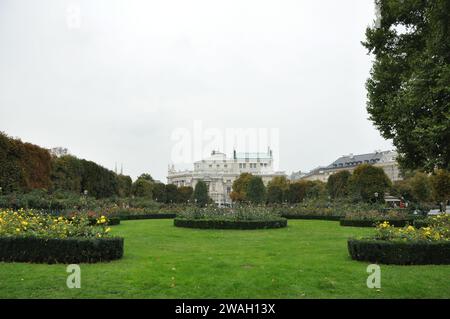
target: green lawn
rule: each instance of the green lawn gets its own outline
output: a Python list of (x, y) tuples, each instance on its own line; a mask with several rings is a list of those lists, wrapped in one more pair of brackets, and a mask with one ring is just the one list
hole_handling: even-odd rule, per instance
[(347, 253), (346, 240), (349, 236), (368, 234), (374, 230), (339, 226), (339, 222), (319, 221), (290, 221), (287, 229), (245, 231), (231, 230), (201, 230), (174, 228), (172, 220), (143, 220), (139, 221), (126, 221), (112, 229), (113, 234), (125, 237), (125, 254), (123, 259), (109, 263), (81, 265), (82, 276), (81, 289), (67, 289), (65, 265), (48, 265), (11, 263), (0, 263), (0, 298), (243, 298), (450, 298), (450, 266), (381, 266), (381, 290), (368, 289), (366, 285), (366, 263), (352, 261)]

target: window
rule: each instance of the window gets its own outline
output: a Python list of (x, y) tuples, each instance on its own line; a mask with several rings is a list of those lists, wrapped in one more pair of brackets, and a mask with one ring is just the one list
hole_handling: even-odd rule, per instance
[(209, 167), (212, 168), (212, 164), (210, 164)]

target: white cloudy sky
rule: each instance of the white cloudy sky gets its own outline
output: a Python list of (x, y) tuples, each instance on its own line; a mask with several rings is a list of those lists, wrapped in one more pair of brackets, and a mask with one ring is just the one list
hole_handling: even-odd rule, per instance
[[(125, 173), (134, 177), (148, 171), (156, 178), (165, 181), (167, 166), (173, 159), (173, 151), (176, 144), (171, 135), (181, 128), (193, 132), (194, 122), (200, 123), (205, 130), (214, 129), (224, 133), (227, 128), (279, 129), (279, 140), (271, 144), (279, 156), (278, 168), (290, 172), (294, 170), (304, 171), (329, 163), (342, 154), (371, 152), (376, 149), (392, 149), (391, 142), (383, 140), (367, 119), (365, 81), (369, 74), (371, 59), (360, 43), (364, 38), (365, 29), (374, 19), (374, 0), (271, 0), (220, 0), (111, 1), (77, 0), (0, 0), (0, 129), (8, 134), (45, 147), (64, 146), (77, 156), (95, 161), (113, 170), (115, 162), (124, 164)], [(210, 143), (203, 142), (204, 151), (209, 152)]]

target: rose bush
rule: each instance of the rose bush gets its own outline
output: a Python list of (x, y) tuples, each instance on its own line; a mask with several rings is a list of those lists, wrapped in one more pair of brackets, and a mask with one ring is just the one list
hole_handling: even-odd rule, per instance
[(30, 210), (20, 209), (16, 211), (12, 210), (6, 210), (0, 211), (0, 237), (27, 237), (50, 238), (97, 238), (108, 237), (111, 229), (107, 226), (108, 220), (104, 215), (97, 218), (95, 225), (92, 225), (90, 218), (86, 215), (75, 215), (70, 218), (60, 216), (58, 217)]

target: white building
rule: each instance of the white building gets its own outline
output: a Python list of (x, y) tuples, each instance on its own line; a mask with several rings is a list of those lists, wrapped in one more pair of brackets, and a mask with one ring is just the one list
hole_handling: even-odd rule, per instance
[(260, 176), (266, 185), (274, 176), (286, 176), (285, 172), (275, 172), (273, 169), (273, 158), (272, 151), (269, 149), (267, 153), (238, 153), (234, 150), (232, 158), (227, 158), (226, 154), (217, 151), (213, 151), (210, 157), (194, 163), (194, 170), (177, 171), (172, 164), (168, 171), (168, 184), (173, 184), (177, 186), (190, 186), (194, 188), (196, 184), (200, 179), (208, 185), (209, 195), (218, 205), (227, 205), (231, 204), (230, 194), (232, 190), (232, 183), (238, 178), (241, 173), (250, 173), (256, 176)]
[(358, 165), (365, 164), (370, 164), (382, 168), (388, 177), (394, 182), (402, 179), (397, 161), (396, 162), (397, 153), (394, 151), (377, 151), (367, 154), (354, 155), (352, 154), (343, 156), (339, 158), (331, 164), (325, 167), (318, 167), (299, 179), (312, 180), (317, 180), (327, 182), (329, 176), (339, 171), (344, 170), (352, 172)]

